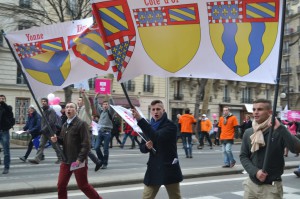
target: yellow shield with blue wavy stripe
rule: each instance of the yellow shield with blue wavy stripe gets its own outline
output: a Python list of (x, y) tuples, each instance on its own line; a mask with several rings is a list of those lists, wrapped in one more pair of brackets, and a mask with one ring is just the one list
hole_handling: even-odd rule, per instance
[(65, 81), (69, 74), (71, 69), (70, 58), (69, 52), (65, 50), (65, 46), (62, 38), (53, 39), (39, 42), (28, 43), (24, 44), (13, 44), (16, 50), (24, 68), (29, 75), (36, 80), (42, 83), (55, 86), (61, 86)]
[(207, 3), (210, 34), (212, 44), (219, 57), (227, 67), (240, 76), (244, 76), (250, 73), (260, 66), (268, 57), (274, 46), (276, 40), (278, 29), (279, 0), (240, 0), (238, 1), (227, 1), (209, 2)]
[(133, 10), (142, 44), (149, 57), (160, 67), (169, 72), (177, 72), (189, 63), (195, 55), (199, 47), (201, 35), (200, 27), (200, 23), (197, 4), (182, 4), (182, 5), (158, 7), (135, 9)]

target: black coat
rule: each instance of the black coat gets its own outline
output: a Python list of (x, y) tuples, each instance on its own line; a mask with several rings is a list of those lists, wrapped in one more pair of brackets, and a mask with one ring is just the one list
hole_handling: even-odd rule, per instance
[(155, 154), (151, 151), (145, 146), (145, 141), (141, 142), (140, 150), (142, 153), (146, 153), (150, 152), (149, 157), (147, 164), (147, 170), (145, 174), (144, 180), (144, 184), (148, 186), (151, 185), (164, 185), (176, 183), (181, 182), (183, 178), (178, 158), (177, 149), (177, 136), (176, 138), (177, 127), (172, 121), (168, 120), (166, 113), (165, 112), (162, 118), (161, 117), (161, 122), (155, 131), (150, 124), (144, 119), (141, 119), (138, 123), (144, 134), (153, 142), (153, 146), (156, 150)]
[(0, 130), (8, 131), (11, 127), (8, 122), (9, 118), (13, 117), (12, 107), (8, 105), (4, 102), (1, 102), (0, 105)]

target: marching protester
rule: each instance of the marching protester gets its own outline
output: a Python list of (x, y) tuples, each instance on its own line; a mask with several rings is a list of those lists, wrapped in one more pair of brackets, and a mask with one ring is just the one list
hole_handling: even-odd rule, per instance
[[(38, 150), (34, 159), (29, 159), (28, 161), (33, 164), (39, 164), (40, 162), (43, 158), (44, 152), (43, 154), (46, 145), (49, 139), (50, 141), (51, 137), (51, 134), (49, 130), (48, 129), (47, 122), (42, 117), (41, 128), (41, 135), (40, 142)], [(45, 118), (50, 126), (50, 127), (55, 133), (57, 132), (56, 121), (56, 113), (48, 104), (48, 99), (46, 98), (42, 98), (41, 101), (43, 111)], [(57, 144), (52, 144), (52, 146), (56, 153), (57, 159), (58, 160), (54, 163), (59, 164), (61, 161), (61, 156), (58, 147), (60, 146)]]
[(133, 146), (133, 142), (134, 142), (132, 134), (133, 129), (132, 128), (129, 124), (125, 122), (124, 127), (124, 136), (122, 142), (120, 146), (120, 148), (124, 148), (127, 138), (129, 137), (132, 143), (131, 142), (131, 146)]
[(220, 144), (219, 137), (217, 136), (218, 130), (218, 121), (216, 120), (214, 120), (213, 127), (213, 131), (214, 141), (214, 145), (215, 145), (219, 146)]
[(111, 133), (112, 135), (110, 141), (110, 148), (114, 147), (113, 146), (113, 138), (115, 137), (117, 141), (117, 142), (120, 146), (122, 143), (119, 137), (120, 136), (121, 126), (121, 120), (118, 114), (116, 113), (113, 118), (112, 123), (113, 121), (113, 128)]
[(34, 106), (32, 105), (30, 105), (28, 109), (28, 118), (24, 127), (23, 126), (23, 130), (30, 134), (31, 137), (28, 144), (27, 150), (24, 156), (18, 158), (24, 162), (26, 161), (30, 154), (34, 145), (32, 141), (40, 135), (41, 125), (41, 117), (37, 111), (36, 111)]
[[(300, 140), (290, 134), (286, 128), (275, 118), (274, 130), (272, 134), (272, 143), (267, 146), (267, 140), (270, 135), (270, 131), (272, 116), (272, 106), (270, 100), (263, 99), (259, 99), (253, 102), (253, 110), (254, 120), (251, 128), (247, 129), (245, 132), (242, 142), (240, 154), (240, 158), (242, 165), (250, 176), (243, 182), (244, 190), (244, 198), (263, 198), (282, 199), (283, 197), (282, 176), (284, 168), (284, 159), (283, 155), (284, 151), (284, 147), (288, 147), (291, 152), (296, 153), (300, 153)], [(268, 155), (271, 157), (265, 158), (268, 162), (266, 169), (262, 171), (267, 147), (269, 147), (269, 151)]]
[(60, 142), (63, 146), (63, 152), (66, 158), (66, 160), (61, 163), (59, 173), (57, 186), (58, 190), (58, 199), (68, 199), (67, 191), (67, 187), (70, 179), (73, 173), (74, 173), (78, 188), (89, 198), (94, 199), (102, 199), (94, 188), (88, 183), (87, 174), (88, 170), (87, 157), (90, 150), (90, 140), (89, 133), (89, 128), (88, 124), (79, 118), (76, 113), (77, 108), (75, 103), (71, 102), (66, 105), (66, 114), (68, 118), (66, 123), (63, 126), (59, 137), (55, 136), (57, 135), (51, 137), (52, 142)]
[[(87, 133), (91, 134), (90, 135), (91, 138), (92, 136), (92, 115), (91, 106), (89, 100), (86, 95), (84, 90), (80, 90), (80, 92), (82, 95), (82, 97), (79, 97), (77, 101), (77, 105), (78, 105), (77, 109), (77, 113), (79, 118), (84, 121), (89, 125), (89, 129), (90, 129)], [(102, 165), (102, 161), (98, 159), (94, 153), (90, 150), (88, 154), (88, 156), (95, 164), (96, 165), (94, 170), (97, 171), (99, 170)]]
[(243, 120), (242, 126), (241, 124), (239, 128), (241, 129), (241, 133), (240, 138), (242, 138), (245, 131), (247, 129), (252, 127), (252, 122), (251, 118), (249, 114), (247, 114), (244, 121)]
[[(168, 193), (170, 199), (181, 199), (180, 187), (179, 183), (183, 180), (181, 169), (179, 163), (177, 151), (176, 126), (172, 121), (168, 119), (162, 101), (158, 100), (151, 101), (151, 106), (150, 110), (152, 118), (151, 119), (150, 124), (139, 114), (137, 110), (133, 109), (132, 111), (134, 118), (136, 118), (138, 122), (138, 125), (146, 136), (150, 139), (146, 142), (143, 140), (140, 147), (140, 151), (143, 153), (149, 153), (149, 159), (147, 163), (147, 170), (145, 174), (144, 180), (144, 184), (143, 199), (154, 199), (156, 196), (161, 186), (164, 185)], [(155, 148), (156, 153), (152, 152)]]
[[(108, 105), (110, 104), (114, 104), (113, 100), (110, 95), (106, 96), (110, 98), (109, 101), (104, 100), (101, 107), (98, 101), (98, 99), (99, 93), (95, 94), (94, 103), (96, 109), (99, 116), (99, 120), (98, 125), (99, 123), (100, 128), (98, 132), (98, 135), (94, 149), (95, 148), (98, 158), (102, 161), (103, 165), (102, 165), (101, 169), (106, 169), (108, 164), (109, 154), (109, 146), (111, 135), (112, 127), (113, 129), (112, 118), (114, 113), (113, 109)], [(103, 152), (103, 154), (100, 147), (100, 146), (103, 140), (104, 141)]]
[(218, 136), (221, 142), (224, 161), (223, 169), (224, 168), (233, 168), (236, 162), (233, 155), (232, 150), (232, 146), (234, 142), (234, 141), (235, 136), (237, 139), (238, 135), (238, 127), (239, 127), (237, 119), (230, 111), (228, 106), (224, 106), (226, 107), (223, 107), (223, 115), (224, 116), (220, 117), (218, 126), (219, 128), (218, 132)]
[(4, 169), (2, 174), (7, 174), (9, 173), (10, 163), (10, 137), (9, 130), (13, 127), (14, 123), (13, 121), (12, 123), (13, 117), (12, 107), (6, 104), (6, 99), (5, 95), (0, 95), (0, 142), (3, 148), (4, 156)]
[(204, 143), (203, 140), (205, 136), (210, 146), (210, 149), (212, 149), (212, 141), (211, 141), (209, 133), (212, 128), (212, 124), (210, 120), (206, 117), (206, 114), (203, 114), (200, 120), (201, 125), (200, 123), (199, 128), (200, 126), (200, 131), (198, 132), (199, 136), (200, 144), (198, 149), (202, 149), (204, 147)]
[(178, 122), (181, 130), (181, 136), (185, 152), (186, 156), (186, 158), (192, 158), (192, 143), (193, 127), (196, 123), (196, 121), (194, 117), (190, 114), (190, 109), (188, 108), (185, 109), (185, 114), (181, 115)]

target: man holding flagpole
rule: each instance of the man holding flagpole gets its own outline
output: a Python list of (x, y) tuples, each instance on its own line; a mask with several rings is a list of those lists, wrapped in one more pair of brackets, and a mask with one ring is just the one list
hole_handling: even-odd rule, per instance
[[(150, 123), (150, 124), (142, 117), (136, 109), (132, 110), (133, 117), (138, 121), (138, 125), (142, 130), (145, 135), (150, 139), (146, 142), (143, 140), (140, 146), (140, 151), (143, 153), (149, 153), (149, 159), (147, 163), (147, 170), (145, 174), (144, 181), (145, 187), (144, 185), (143, 199), (154, 199), (156, 196), (161, 186), (164, 185), (167, 190), (170, 199), (181, 199), (180, 187), (179, 183), (183, 180), (181, 169), (179, 163), (177, 151), (177, 127), (172, 121), (168, 119), (162, 101), (158, 100), (151, 101), (151, 109), (150, 109), (152, 117)], [(156, 149), (156, 154), (151, 150), (154, 148)]]
[[(250, 177), (243, 182), (244, 190), (244, 198), (262, 198), (283, 199), (283, 191), (281, 174), (283, 174), (284, 164), (284, 148), (287, 147), (292, 153), (300, 153), (300, 140), (290, 134), (288, 130), (276, 119), (275, 120), (274, 131), (272, 135), (272, 140), (269, 146), (266, 146), (270, 131), (272, 116), (272, 106), (270, 100), (263, 99), (259, 99), (253, 102), (253, 112), (254, 120), (252, 124), (252, 128), (247, 129), (243, 137), (240, 154), (240, 160), (243, 166), (249, 175)], [(264, 172), (263, 166), (267, 148), (269, 148), (268, 166)]]

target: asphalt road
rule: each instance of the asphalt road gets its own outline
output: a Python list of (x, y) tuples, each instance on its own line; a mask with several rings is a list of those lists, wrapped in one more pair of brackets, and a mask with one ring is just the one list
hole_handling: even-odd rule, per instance
[[(0, 174), (0, 192), (4, 190), (12, 190), (9, 196), (20, 194), (32, 194), (25, 189), (35, 183), (46, 188), (43, 192), (52, 192), (56, 190), (56, 186), (59, 168), (59, 165), (55, 164), (56, 158), (52, 148), (48, 148), (45, 152), (46, 159), (38, 165), (33, 165), (27, 162), (25, 163), (21, 161), (18, 157), (23, 156), (26, 149), (11, 149), (11, 166), (10, 173), (6, 175)], [(115, 186), (127, 184), (138, 184), (138, 187), (143, 187), (142, 180), (145, 172), (148, 155), (141, 154), (138, 149), (129, 149), (129, 146), (122, 149), (115, 147), (110, 150), (110, 155), (108, 169), (94, 172), (94, 165), (90, 160), (88, 165), (89, 169), (89, 180), (97, 189), (97, 191), (108, 190)], [(183, 173), (190, 178), (196, 178), (200, 176), (192, 176), (193, 172), (201, 170), (204, 176), (206, 171), (214, 171), (214, 169), (219, 176), (212, 176), (210, 180), (218, 180), (220, 175), (222, 175), (228, 171), (236, 171), (241, 173), (242, 169), (238, 156), (240, 147), (240, 145), (233, 145), (233, 153), (237, 163), (235, 167), (231, 169), (222, 169), (223, 161), (221, 147), (216, 146), (212, 150), (207, 147), (198, 151), (194, 145), (193, 159), (189, 159), (185, 158), (184, 151), (181, 144), (178, 144), (179, 159)], [(286, 162), (295, 165), (300, 164), (299, 157), (295, 158), (293, 154), (289, 154), (289, 157), (286, 158)], [(35, 193), (38, 194), (42, 191), (36, 188)], [(72, 176), (70, 184), (76, 182)], [(183, 183), (188, 182), (189, 178), (185, 178)], [(33, 157), (36, 151), (33, 150), (31, 157)], [(133, 178), (136, 180), (128, 181), (129, 178)], [(199, 196), (187, 196), (192, 198)], [(73, 189), (77, 189), (75, 185)], [(115, 198), (113, 197), (105, 197), (108, 198)], [(101, 184), (102, 181), (106, 183)]]

